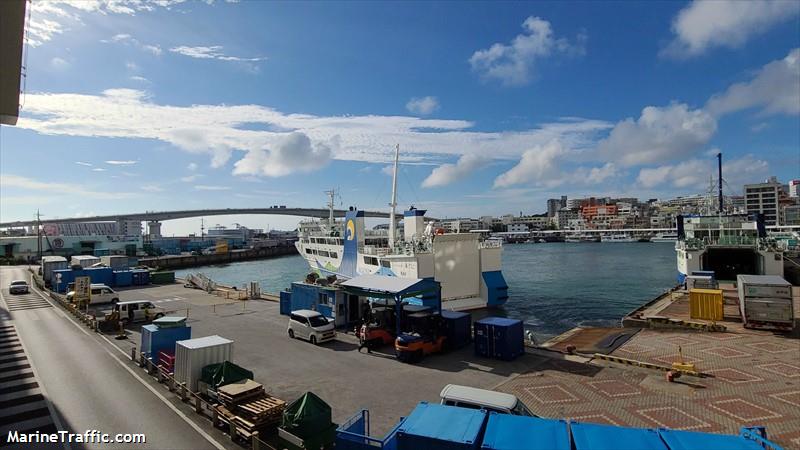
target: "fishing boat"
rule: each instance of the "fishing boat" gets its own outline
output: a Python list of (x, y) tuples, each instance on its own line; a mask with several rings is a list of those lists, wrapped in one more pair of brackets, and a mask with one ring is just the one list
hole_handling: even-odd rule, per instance
[(366, 229), (364, 212), (350, 206), (343, 220), (334, 219), (334, 192), (329, 190), (329, 216), (327, 220), (314, 220), (301, 222), (298, 229), (298, 240), (295, 244), (298, 251), (306, 260), (313, 272), (325, 277), (333, 276), (339, 279), (349, 279), (359, 275), (369, 274), (418, 279), (433, 279), (441, 284), (442, 309), (465, 310), (503, 305), (508, 298), (508, 287), (501, 270), (503, 244), (502, 239), (492, 239), (482, 233), (447, 233), (425, 218), (426, 210), (411, 207), (403, 213), (403, 234), (398, 236), (396, 215), (399, 145), (395, 151), (388, 229)]

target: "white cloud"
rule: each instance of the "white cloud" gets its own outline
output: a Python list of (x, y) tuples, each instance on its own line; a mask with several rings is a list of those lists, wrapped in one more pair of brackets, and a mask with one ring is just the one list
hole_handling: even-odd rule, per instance
[(110, 40), (100, 40), (104, 43), (118, 43), (135, 47), (139, 49), (150, 53), (156, 56), (162, 55), (162, 50), (160, 46), (156, 44), (145, 44), (129, 34), (117, 34), (112, 36)]
[(192, 162), (187, 165), (187, 170), (192, 171), (193, 171), (197, 170), (198, 166), (196, 163)]
[(140, 76), (131, 76), (130, 78), (131, 80), (145, 83), (149, 83), (149, 81), (147, 78)]
[(607, 138), (598, 144), (598, 155), (625, 166), (659, 163), (684, 157), (707, 143), (716, 131), (716, 120), (702, 109), (691, 110), (686, 104), (673, 103), (665, 107), (648, 106), (644, 108), (638, 119), (628, 118), (618, 123), (613, 129)]
[(732, 85), (723, 93), (715, 95), (707, 102), (706, 109), (716, 116), (752, 108), (761, 108), (764, 114), (776, 114), (780, 113), (796, 115), (800, 113), (800, 48), (794, 48), (785, 58), (771, 62), (762, 67), (749, 82), (743, 82)]
[(394, 170), (394, 166), (392, 165), (386, 165), (381, 168), (381, 173), (387, 176), (393, 176)]
[(429, 115), (439, 109), (440, 105), (437, 98), (433, 96), (428, 96), (420, 98), (413, 97), (407, 102), (406, 107), (407, 110), (412, 113), (422, 115)]
[(82, 165), (82, 166), (91, 167), (92, 165), (91, 163), (80, 161), (76, 161), (75, 164)]
[(195, 185), (194, 188), (195, 190), (210, 191), (226, 191), (231, 189), (232, 188), (228, 186), (208, 185)]
[(486, 164), (489, 160), (482, 156), (472, 154), (470, 155), (465, 155), (459, 158), (456, 164), (444, 164), (434, 169), (428, 177), (422, 183), (422, 187), (434, 187), (447, 185), (460, 180)]
[(508, 45), (497, 43), (486, 49), (476, 51), (469, 60), (472, 69), (487, 79), (496, 79), (507, 85), (516, 86), (526, 84), (532, 78), (537, 62), (554, 54), (581, 55), (585, 53), (585, 35), (579, 35), (573, 43), (564, 38), (555, 38), (549, 21), (533, 16), (529, 16), (522, 25), (524, 33), (516, 36)]
[(202, 177), (204, 175), (200, 174), (195, 174), (186, 176), (180, 178), (180, 181), (188, 183), (192, 182)]
[(93, 171), (98, 172), (102, 172), (106, 171), (106, 169), (98, 167), (96, 168), (90, 169)]
[(162, 187), (156, 184), (146, 184), (139, 187), (146, 192), (154, 192), (152, 193), (159, 192), (163, 192), (164, 190)]
[(300, 132), (293, 132), (267, 148), (253, 150), (247, 153), (245, 157), (235, 163), (233, 173), (237, 175), (263, 175), (273, 177), (285, 176), (294, 172), (308, 172), (316, 170), (327, 165), (331, 158), (331, 148), (323, 143), (313, 143), (307, 135)]
[(106, 160), (105, 163), (110, 165), (123, 166), (133, 165), (137, 163), (137, 161), (133, 160)]
[(508, 171), (500, 175), (494, 180), (494, 188), (503, 188), (518, 184), (551, 183), (558, 180), (559, 174), (557, 161), (563, 156), (566, 151), (560, 142), (553, 140), (544, 145), (534, 147), (524, 152), (521, 159), (518, 164)]
[(129, 61), (125, 63), (126, 68), (131, 71), (138, 71), (139, 69), (139, 67), (135, 62)]
[(50, 65), (54, 68), (58, 70), (62, 70), (68, 68), (70, 65), (70, 63), (64, 59), (59, 57), (53, 57), (50, 62)]
[[(261, 159), (292, 132), (300, 132), (311, 140), (312, 148), (328, 147), (332, 159), (376, 163), (388, 163), (393, 160), (394, 144), (400, 143), (403, 163), (440, 163), (443, 156), (448, 157), (475, 154), (501, 160), (517, 160), (524, 150), (556, 139), (573, 149), (593, 148), (600, 133), (610, 128), (611, 124), (604, 121), (575, 118), (568, 118), (520, 131), (479, 132), (470, 130), (473, 124), (464, 120), (448, 120), (401, 116), (318, 116), (296, 113), (288, 114), (260, 105), (199, 105), (181, 106), (153, 104), (144, 91), (129, 89), (108, 89), (100, 95), (27, 93), (25, 113), (16, 126), (48, 135), (153, 139), (168, 143), (189, 153), (210, 155), (212, 166), (219, 167), (227, 162), (235, 151), (256, 152), (242, 170), (248, 173), (254, 171), (254, 158)], [(305, 168), (316, 164), (283, 158)], [(258, 125), (256, 130), (246, 125)]]
[(11, 188), (18, 188), (27, 191), (38, 191), (47, 192), (53, 195), (76, 195), (96, 199), (111, 199), (130, 198), (136, 196), (132, 194), (123, 192), (112, 192), (107, 190), (93, 191), (86, 188), (78, 183), (61, 183), (45, 181), (41, 181), (21, 176), (10, 174), (0, 174), (0, 190)]
[(179, 46), (170, 48), (170, 51), (176, 53), (186, 56), (199, 59), (213, 59), (225, 61), (252, 62), (257, 62), (266, 60), (266, 57), (243, 57), (226, 55), (222, 51), (224, 47), (217, 45), (213, 46)]
[[(645, 188), (666, 187), (676, 188), (684, 191), (690, 189), (701, 189), (708, 186), (712, 176), (716, 176), (716, 163), (711, 160), (689, 159), (674, 165), (664, 165), (653, 168), (645, 168), (641, 169), (637, 178), (637, 183)], [(738, 190), (744, 184), (757, 181), (768, 174), (768, 163), (762, 160), (757, 159), (752, 155), (745, 156), (728, 162), (723, 162), (723, 178), (729, 186)]]
[(800, 2), (789, 0), (726, 0), (700, 1), (696, 0), (679, 12), (672, 24), (672, 30), (676, 37), (662, 52), (663, 55), (681, 58), (699, 55), (709, 49), (717, 47), (738, 48), (753, 36), (766, 32), (773, 26), (791, 19), (800, 12)]
[(594, 184), (599, 184), (604, 182), (619, 175), (617, 168), (613, 163), (607, 163), (600, 167), (587, 168), (585, 167), (578, 168), (572, 175), (573, 180), (577, 183)]
[[(108, 15), (117, 14), (134, 15), (140, 11), (152, 11), (158, 7), (169, 8), (175, 4), (181, 3), (185, 0), (156, 0), (152, 1), (134, 0), (47, 0), (30, 2), (30, 19), (27, 24), (26, 42), (32, 47), (40, 46), (52, 40), (55, 36), (82, 26), (81, 14), (93, 14)], [(154, 53), (154, 49), (144, 49)]]

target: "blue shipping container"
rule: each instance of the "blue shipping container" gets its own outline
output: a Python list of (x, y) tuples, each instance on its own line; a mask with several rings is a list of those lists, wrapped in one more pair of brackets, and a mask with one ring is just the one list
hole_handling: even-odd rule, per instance
[(486, 450), (571, 450), (570, 434), (567, 422), (563, 420), (554, 420), (490, 412), (483, 439), (481, 449)]
[(648, 429), (624, 428), (615, 426), (586, 423), (571, 423), (570, 426), (576, 450), (638, 450), (642, 449), (655, 450), (669, 450), (664, 443), (656, 430)]
[(524, 334), (523, 325), (520, 320), (496, 317), (488, 317), (474, 323), (474, 345), (476, 355), (491, 358), (509, 361), (514, 359), (524, 354)]
[(151, 357), (156, 360), (159, 352), (163, 351), (171, 353), (175, 353), (175, 346), (177, 341), (191, 339), (191, 327), (186, 326), (182, 327), (173, 327), (163, 328), (152, 324), (142, 326), (141, 333), (141, 350), (147, 357)]
[(747, 439), (741, 436), (717, 434), (698, 432), (670, 430), (668, 429), (659, 429), (658, 433), (670, 450), (720, 449), (733, 450), (764, 450), (765, 448), (755, 441)]
[(132, 270), (132, 284), (137, 286), (142, 285), (147, 285), (150, 283), (149, 278), (149, 270), (137, 269), (139, 270)]
[[(54, 270), (52, 280), (52, 287), (56, 292), (61, 293), (65, 293), (67, 288), (67, 284), (74, 282), (74, 271), (71, 269), (65, 269), (61, 270)], [(62, 275), (60, 281), (58, 281), (56, 275), (58, 274)]]
[(280, 306), (279, 311), (281, 315), (290, 315), (291, 311), (291, 301), (292, 293), (285, 290), (280, 292)]
[(88, 268), (84, 269), (85, 275), (90, 277), (92, 284), (104, 284), (110, 287), (113, 283), (113, 269), (106, 267), (98, 267), (96, 268)]
[(97, 248), (93, 250), (93, 256), (109, 256), (111, 251), (107, 248)]
[(113, 271), (113, 285), (117, 287), (124, 287), (132, 285), (133, 279), (132, 272), (128, 270), (123, 271)]
[(433, 450), (448, 450), (477, 449), (480, 442), (481, 435), (485, 425), (487, 415), (485, 411), (421, 402), (417, 406), (403, 422), (397, 430), (397, 450), (416, 450), (420, 449)]
[(472, 327), (471, 314), (464, 312), (459, 312), (448, 310), (442, 310), (441, 314), (444, 330), (444, 334), (446, 338), (445, 345), (450, 349), (458, 349), (467, 345), (471, 340)]

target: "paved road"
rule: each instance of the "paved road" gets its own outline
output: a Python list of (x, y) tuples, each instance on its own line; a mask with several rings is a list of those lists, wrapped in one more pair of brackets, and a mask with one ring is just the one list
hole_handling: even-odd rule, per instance
[[(105, 342), (97, 335), (76, 324), (59, 308), (35, 293), (10, 296), (7, 287), (12, 279), (30, 279), (23, 267), (2, 267), (0, 271), (0, 342), (0, 431), (4, 434), (0, 440), (2, 448), (9, 430), (67, 430), (80, 433), (90, 430), (98, 430), (104, 433), (146, 433), (146, 443), (135, 448), (172, 449), (207, 449), (231, 447), (230, 443), (204, 419), (198, 417), (185, 405), (171, 401), (172, 396), (164, 387), (144, 378), (144, 373), (128, 363), (122, 352)], [(70, 448), (131, 448), (132, 444), (72, 444)]]

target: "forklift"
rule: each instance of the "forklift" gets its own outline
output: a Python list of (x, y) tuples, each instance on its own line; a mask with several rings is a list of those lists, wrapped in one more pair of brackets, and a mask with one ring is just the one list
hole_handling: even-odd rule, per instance
[(370, 351), (382, 346), (394, 343), (395, 339), (395, 335), (394, 331), (396, 324), (394, 305), (390, 303), (389, 299), (373, 302), (373, 303), (361, 326), (355, 331), (360, 343)]
[(412, 363), (421, 361), (426, 355), (440, 353), (443, 351), (446, 338), (441, 332), (441, 317), (438, 312), (426, 311), (414, 312), (406, 315), (406, 326), (409, 331), (401, 333), (395, 340), (395, 349), (397, 359), (403, 362)]

